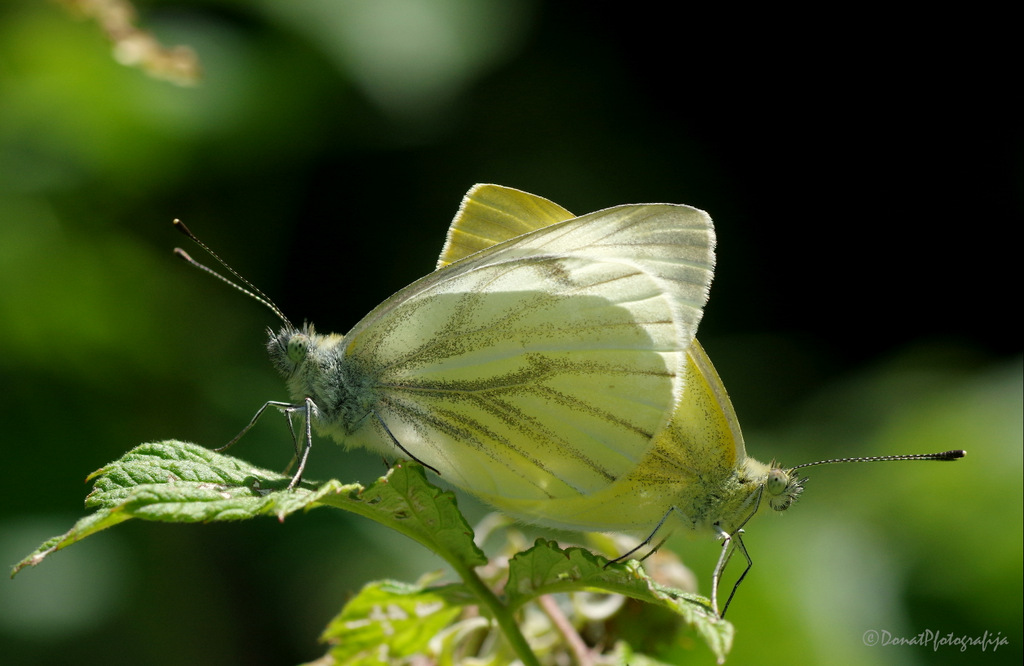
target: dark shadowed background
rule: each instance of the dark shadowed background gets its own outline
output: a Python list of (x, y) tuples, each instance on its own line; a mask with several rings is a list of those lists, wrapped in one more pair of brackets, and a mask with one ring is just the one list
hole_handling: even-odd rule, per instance
[[(785, 516), (758, 518), (746, 531), (755, 565), (729, 614), (738, 629), (731, 664), (846, 664), (1017, 663), (1022, 657), (1022, 385), (1019, 240), (1024, 204), (1019, 35), (1009, 35), (1009, 18), (975, 11), (905, 15), (868, 8), (740, 11), (654, 10), (644, 4), (438, 0), (139, 1), (140, 25), (166, 43), (194, 47), (204, 68), (200, 85), (182, 88), (117, 63), (101, 30), (59, 4), (14, 0), (0, 6), (0, 505), (0, 551), (10, 565), (83, 515), (84, 477), (138, 443), (175, 437), (218, 447), (234, 435), (265, 400), (288, 397), (264, 353), (264, 328), (278, 324), (268, 311), (172, 258), (171, 248), (186, 242), (169, 225), (178, 216), (295, 319), (342, 333), (388, 295), (431, 270), (461, 196), (475, 182), (501, 183), (545, 196), (580, 214), (621, 203), (674, 202), (705, 208), (717, 222), (719, 262), (700, 337), (734, 399), (752, 457), (790, 464), (832, 457), (968, 449), (958, 463), (898, 463), (813, 469), (805, 495)], [(442, 565), (430, 554), (359, 518), (316, 512), (276, 521), (194, 526), (129, 523), (95, 536), (0, 585), (0, 646), (11, 664), (289, 664), (317, 657), (319, 630), (364, 581), (386, 577), (409, 580)], [(319, 442), (307, 476), (368, 482), (384, 470), (378, 458)], [(232, 453), (283, 470), (291, 450), (282, 420), (268, 417)], [(998, 649), (864, 645), (871, 629), (908, 639), (923, 632), (1009, 639)], [(672, 541), (707, 593), (716, 543)], [(693, 663), (712, 662), (698, 645)], [(472, 518), (485, 509), (467, 501)]]

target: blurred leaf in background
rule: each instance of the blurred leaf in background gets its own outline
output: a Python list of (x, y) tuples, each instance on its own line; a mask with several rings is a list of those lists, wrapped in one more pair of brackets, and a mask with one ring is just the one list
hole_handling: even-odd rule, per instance
[[(55, 3), (13, 0), (0, 6), (0, 416), (3, 453), (0, 548), (11, 564), (81, 513), (85, 476), (140, 442), (175, 437), (217, 447), (235, 435), (264, 401), (286, 395), (263, 353), (266, 311), (172, 259), (171, 218), (180, 217), (291, 316), (341, 333), (393, 292), (430, 270), (461, 196), (473, 182), (495, 182), (535, 192), (577, 211), (648, 200), (687, 203), (711, 212), (719, 234), (719, 263), (700, 337), (735, 401), (751, 455), (792, 464), (831, 457), (967, 449), (968, 457), (954, 464), (899, 463), (814, 469), (801, 501), (782, 518), (758, 518), (745, 537), (755, 563), (729, 614), (737, 629), (731, 663), (789, 663), (795, 653), (811, 664), (1017, 662), (1022, 656), (1022, 382), (1016, 242), (1024, 201), (1020, 98), (1007, 19), (973, 9), (901, 15), (898, 9), (828, 19), (774, 8), (764, 15), (622, 6), (607, 12), (590, 3), (457, 0), (250, 2), (228, 0), (137, 2), (138, 24), (162, 44), (189, 46), (198, 56), (203, 77), (195, 87), (180, 87), (118, 63), (102, 28)], [(441, 563), (394, 535), (361, 521), (313, 514), (274, 524), (178, 526), (130, 525), (56, 556), (0, 588), (0, 644), (11, 663), (85, 663), (295, 664), (323, 653), (315, 638), (348, 597), (373, 578), (412, 580)], [(1011, 637), (997, 652), (864, 645), (869, 629), (910, 637), (926, 630)], [(312, 456), (310, 476), (367, 482), (383, 471), (375, 457), (321, 445)], [(247, 436), (240, 456), (282, 470), (291, 456), (287, 428), (270, 418)], [(708, 589), (715, 543), (671, 543)]]

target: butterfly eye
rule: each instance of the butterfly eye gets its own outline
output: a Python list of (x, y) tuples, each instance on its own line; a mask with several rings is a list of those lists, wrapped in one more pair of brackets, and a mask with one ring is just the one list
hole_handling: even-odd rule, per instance
[(288, 358), (294, 363), (299, 363), (305, 359), (309, 345), (309, 340), (307, 336), (298, 332), (289, 339), (287, 350)]
[(766, 485), (767, 489), (770, 495), (775, 496), (782, 494), (786, 490), (789, 483), (789, 476), (782, 470), (778, 469), (774, 469), (769, 473)]

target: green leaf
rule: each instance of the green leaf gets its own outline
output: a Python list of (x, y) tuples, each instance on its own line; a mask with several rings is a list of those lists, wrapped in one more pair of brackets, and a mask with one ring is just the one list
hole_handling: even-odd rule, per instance
[(335, 664), (350, 666), (369, 664), (389, 664), (403, 658), (431, 652), (430, 642), (453, 622), (461, 612), (461, 604), (476, 602), (462, 585), (428, 588), (391, 581), (378, 581), (367, 585), (347, 603), (341, 613), (332, 620), (320, 638), (331, 645), (329, 653)]
[(453, 494), (427, 484), (422, 468), (412, 462), (397, 466), (368, 488), (333, 480), (316, 486), (306, 481), (291, 491), (285, 490), (291, 478), (187, 442), (169, 441), (141, 445), (87, 477), (96, 481), (85, 505), (99, 510), (77, 522), (66, 534), (51, 538), (13, 568), (12, 576), (27, 566), (35, 566), (48, 555), (94, 533), (132, 518), (155, 521), (189, 523), (248, 519), (269, 514), (281, 520), (298, 510), (326, 506), (341, 508), (370, 518), (417, 540), (447, 559), (468, 568), (486, 563), (486, 558), (472, 541), (472, 530), (458, 511)]
[(333, 480), (314, 489), (301, 487), (292, 492), (272, 492), (286, 487), (291, 477), (255, 467), (243, 461), (220, 454), (190, 443), (167, 441), (140, 445), (116, 461), (89, 475), (88, 480), (95, 479), (94, 488), (86, 499), (86, 506), (98, 509), (95, 513), (80, 519), (67, 533), (51, 538), (13, 568), (12, 576), (27, 566), (35, 566), (50, 554), (97, 532), (132, 518), (148, 520), (185, 523), (248, 519), (260, 515), (274, 515), (280, 519), (298, 510), (315, 506), (323, 495), (357, 492), (363, 488), (357, 484), (345, 485)]
[(721, 663), (731, 648), (734, 631), (733, 625), (714, 614), (706, 598), (665, 587), (657, 583), (646, 574), (639, 562), (615, 563), (579, 547), (561, 548), (555, 542), (539, 539), (533, 547), (516, 555), (510, 562), (508, 582), (506, 586), (507, 603), (513, 610), (543, 594), (588, 590), (619, 594), (666, 608), (681, 616), (684, 622), (700, 634)]
[(314, 488), (305, 483), (290, 492), (279, 492), (287, 487), (291, 477), (253, 466), (242, 460), (220, 454), (191, 443), (172, 441), (139, 445), (116, 461), (91, 474), (88, 479), (95, 479), (94, 490), (86, 497), (86, 506), (122, 511), (140, 519), (173, 522), (205, 522), (249, 519), (261, 515), (274, 515), (283, 520), (287, 515), (312, 506), (325, 494), (358, 493), (363, 486), (330, 481)]

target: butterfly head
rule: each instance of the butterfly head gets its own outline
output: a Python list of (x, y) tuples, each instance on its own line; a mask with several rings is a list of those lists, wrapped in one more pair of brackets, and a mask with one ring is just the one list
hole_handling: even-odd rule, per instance
[(335, 334), (324, 335), (317, 333), (311, 324), (304, 324), (301, 329), (286, 325), (277, 332), (268, 329), (268, 353), (273, 364), (285, 379), (292, 399), (297, 403), (310, 399), (321, 405), (337, 405), (352, 401), (344, 388), (349, 375), (342, 366), (344, 362), (339, 357), (342, 336)]
[(779, 512), (787, 510), (802, 493), (806, 477), (799, 477), (794, 468), (783, 468), (774, 460), (767, 464), (747, 457), (738, 468), (735, 477), (736, 484), (731, 491), (725, 490), (724, 494), (725, 502), (717, 508), (716, 532), (720, 530), (730, 534), (737, 533), (755, 514), (767, 511), (769, 507), (773, 510)]
[(299, 369), (305, 362), (314, 343), (315, 339), (319, 337), (315, 332), (312, 325), (304, 324), (301, 330), (288, 325), (284, 326), (277, 333), (268, 328), (268, 338), (267, 349), (273, 364), (285, 378), (293, 377)]
[(782, 469), (773, 460), (770, 466), (770, 470), (764, 483), (765, 498), (772, 509), (776, 511), (785, 511), (802, 494), (807, 477), (800, 478), (793, 469)]

